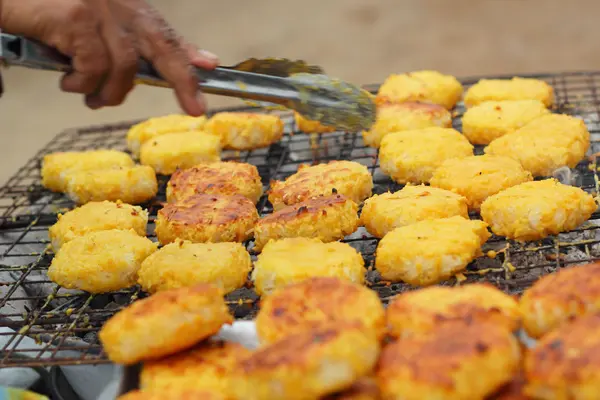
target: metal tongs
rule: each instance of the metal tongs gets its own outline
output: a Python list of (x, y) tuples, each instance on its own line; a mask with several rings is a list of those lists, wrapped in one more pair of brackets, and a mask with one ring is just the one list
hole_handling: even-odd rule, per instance
[[(370, 93), (358, 87), (339, 80), (327, 77), (319, 67), (309, 66), (302, 62), (278, 59), (268, 60), (251, 59), (231, 67), (219, 67), (211, 71), (196, 68), (200, 89), (206, 93), (236, 97), (252, 101), (273, 103), (296, 111), (307, 118), (342, 130), (353, 131), (368, 130), (375, 120), (375, 106)], [(18, 36), (0, 33), (0, 59), (4, 64), (30, 68), (66, 72), (71, 69), (71, 63), (69, 58), (38, 42)], [(151, 64), (140, 59), (136, 83), (164, 87), (169, 86)]]

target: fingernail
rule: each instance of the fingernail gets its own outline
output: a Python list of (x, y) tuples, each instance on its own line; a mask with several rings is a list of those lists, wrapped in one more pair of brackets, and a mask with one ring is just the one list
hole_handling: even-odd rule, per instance
[(208, 51), (204, 50), (199, 50), (198, 53), (203, 57), (211, 60), (212, 61), (218, 62), (219, 60), (218, 56)]
[(102, 100), (99, 96), (87, 96), (85, 100), (86, 105), (91, 109), (94, 110), (98, 109), (104, 106), (104, 102)]

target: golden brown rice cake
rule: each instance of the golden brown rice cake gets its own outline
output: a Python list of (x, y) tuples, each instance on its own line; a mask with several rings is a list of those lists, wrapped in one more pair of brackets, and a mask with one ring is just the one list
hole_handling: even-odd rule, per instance
[(228, 161), (197, 165), (191, 168), (175, 171), (169, 180), (166, 191), (167, 201), (172, 202), (183, 199), (195, 194), (209, 194), (232, 195), (238, 194), (246, 197), (256, 204), (264, 192), (260, 176), (256, 166), (246, 163)]
[(511, 79), (483, 79), (468, 89), (465, 95), (464, 102), (466, 107), (472, 107), (487, 101), (524, 100), (536, 100), (540, 101), (547, 107), (553, 106), (554, 100), (554, 92), (552, 86), (542, 80), (527, 78), (514, 77)]
[(358, 228), (358, 206), (351, 200), (340, 194), (324, 196), (311, 199), (285, 207), (259, 220), (254, 229), (254, 251), (260, 251), (269, 240), (276, 240), (285, 238), (300, 237), (317, 238), (324, 242), (329, 242), (339, 240), (352, 233)]
[(433, 284), (449, 278), (465, 269), (469, 262), (481, 254), (481, 247), (490, 236), (485, 223), (477, 220), (469, 220), (459, 216), (455, 216), (450, 218), (422, 221), (392, 230), (380, 241), (376, 253), (376, 261), (375, 265), (384, 280), (395, 282), (402, 281), (417, 286), (424, 286)]
[(48, 271), (48, 277), (56, 283), (68, 289), (78, 289), (93, 293), (103, 293), (128, 288), (135, 284), (138, 271), (144, 259), (157, 250), (157, 245), (145, 237), (141, 237), (133, 230), (113, 230), (91, 232), (75, 238), (62, 246), (60, 250), (53, 259)]
[(364, 131), (362, 134), (364, 143), (369, 146), (378, 148), (383, 137), (390, 133), (401, 131), (421, 129), (431, 127), (443, 127), (448, 128), (452, 126), (452, 121), (450, 112), (440, 105), (432, 104), (406, 102), (408, 103), (390, 104), (384, 104), (377, 107), (377, 116), (374, 124), (369, 131)]
[(456, 287), (433, 286), (419, 290), (402, 293), (393, 299), (386, 311), (387, 323), (391, 336), (400, 337), (427, 334), (437, 329), (441, 323), (456, 321), (472, 321), (476, 323), (492, 323), (498, 326), (504, 327), (509, 331), (516, 331), (520, 325), (520, 313), (517, 301), (490, 284), (467, 284)]
[(323, 400), (380, 400), (380, 395), (376, 380), (371, 377), (363, 377), (358, 380), (351, 386), (347, 389), (324, 397)]
[(473, 147), (464, 136), (454, 129), (434, 127), (419, 130), (396, 132), (385, 136), (382, 141), (379, 153), (380, 166), (382, 171), (397, 183), (428, 183), (435, 170), (446, 160), (454, 158), (464, 158), (473, 155)]
[(67, 178), (69, 174), (79, 171), (85, 171), (97, 169), (104, 169), (132, 167), (134, 162), (129, 155), (123, 152), (112, 150), (91, 150), (93, 151), (69, 152), (59, 152), (46, 155), (42, 161), (41, 173), (42, 179), (42, 185), (48, 189), (58, 192), (64, 192), (67, 187)]
[(520, 241), (528, 241), (537, 240), (563, 232), (572, 230), (587, 220), (597, 208), (594, 197), (579, 188), (562, 184), (553, 178), (540, 181), (528, 182), (516, 185), (486, 199), (481, 206), (481, 216), (495, 234)]
[(245, 197), (238, 195), (231, 196), (212, 194), (197, 194), (177, 202), (166, 204), (157, 214), (155, 234), (162, 245), (173, 242), (177, 239), (188, 240), (195, 243), (212, 242), (243, 242), (251, 238), (254, 226), (258, 219), (258, 213), (253, 203)]
[(252, 275), (256, 291), (261, 295), (268, 295), (276, 289), (291, 284), (300, 282), (312, 277), (336, 277), (357, 283), (363, 283), (365, 276), (364, 260), (360, 254), (348, 244), (339, 242), (324, 243), (317, 238), (288, 238), (267, 243), (262, 252), (255, 263)]
[(289, 335), (305, 331), (310, 331), (318, 327), (347, 322), (354, 322), (362, 324), (367, 328), (383, 334), (385, 326), (385, 319), (383, 307), (376, 292), (364, 286), (333, 277), (315, 277), (278, 289), (262, 301), (261, 308), (256, 319), (256, 327), (261, 343), (266, 344), (278, 341)]
[(244, 286), (252, 266), (250, 255), (242, 244), (230, 242), (218, 243), (192, 243), (188, 241), (176, 240), (177, 242), (168, 244), (144, 260), (138, 273), (138, 282), (144, 290), (150, 293), (182, 287), (191, 286), (201, 283), (210, 283), (222, 289), (226, 294)]
[(482, 103), (467, 110), (464, 114), (462, 120), (462, 132), (472, 144), (482, 145), (486, 145), (498, 138), (515, 131), (538, 117), (548, 114), (550, 112), (541, 101), (535, 100), (508, 100), (506, 101), (490, 101)]
[(527, 382), (525, 393), (535, 399), (550, 400), (594, 400), (598, 398), (598, 389), (600, 385), (600, 336), (600, 314), (596, 313), (580, 317), (549, 333), (540, 339), (534, 348), (525, 355), (525, 373)]
[(136, 389), (118, 397), (117, 400), (229, 400), (220, 393), (201, 390), (189, 389), (163, 389), (152, 391), (142, 391)]
[(567, 323), (572, 318), (593, 312), (600, 311), (600, 263), (591, 264), (569, 267), (542, 277), (526, 290), (520, 299), (520, 307), (524, 320), (524, 328), (530, 337), (539, 338), (551, 331)]
[(148, 219), (148, 212), (140, 207), (123, 203), (119, 201), (116, 202), (104, 201), (102, 202), (91, 202), (67, 212), (64, 214), (58, 214), (58, 222), (49, 228), (49, 236), (53, 250), (56, 253), (64, 243), (68, 242), (73, 239), (91, 232), (115, 229), (127, 230), (132, 229), (140, 236), (145, 236)]
[(317, 134), (324, 133), (335, 132), (336, 128), (331, 126), (327, 126), (322, 124), (318, 121), (314, 121), (306, 119), (301, 115), (295, 111), (295, 119), (296, 125), (298, 130), (308, 134), (317, 133)]
[(412, 400), (433, 399), (455, 400), (476, 399), (483, 399), (511, 380), (520, 365), (521, 356), (519, 344), (511, 332), (500, 326), (492, 324), (470, 324), (460, 321), (444, 323), (427, 335), (401, 339), (384, 347), (376, 370), (379, 386), (384, 399)]
[(183, 288), (161, 292), (144, 299), (136, 301), (110, 318), (100, 330), (99, 338), (110, 360), (116, 363), (129, 365), (174, 354), (194, 345), (218, 332), (223, 325), (233, 322), (223, 297), (223, 292), (216, 287), (204, 283), (193, 287)]
[(459, 81), (453, 76), (442, 74), (436, 71), (423, 70), (402, 74), (393, 74), (389, 76), (381, 86), (377, 94), (376, 99), (377, 104), (413, 102), (422, 102), (442, 105), (448, 109), (452, 109), (462, 96), (463, 88)]
[(353, 325), (340, 324), (291, 335), (280, 341), (261, 348), (240, 363), (238, 373), (233, 376), (234, 386), (237, 397), (252, 400), (276, 400), (315, 399), (350, 387), (355, 381), (371, 372), (379, 354), (379, 343), (377, 335), (374, 331), (365, 328), (361, 324)]
[(485, 199), (510, 187), (533, 180), (531, 174), (522, 167), (518, 161), (507, 157), (487, 155), (473, 156), (460, 159), (446, 160), (434, 173), (430, 181), (430, 185), (455, 192), (467, 198), (469, 209), (479, 211), (481, 204)]
[(450, 191), (423, 185), (414, 186), (408, 185), (399, 191), (392, 193), (384, 193), (380, 195), (375, 195), (365, 201), (361, 214), (361, 223), (371, 235), (381, 238), (386, 234), (396, 228), (425, 220), (446, 218), (458, 215), (463, 217), (468, 218), (467, 200), (463, 197)]
[(268, 197), (275, 211), (285, 206), (295, 204), (316, 197), (339, 193), (359, 204), (370, 195), (373, 187), (372, 177), (367, 168), (362, 164), (351, 161), (341, 160), (312, 166), (300, 165), (297, 172), (289, 177), (284, 181), (271, 181), (271, 187), (268, 193)]
[(280, 117), (276, 115), (253, 113), (231, 112), (221, 112), (210, 118), (204, 129), (211, 134), (221, 137), (221, 143), (225, 149), (242, 150), (249, 150), (266, 147), (280, 140), (283, 135), (284, 129), (284, 124)]
[(556, 169), (566, 166), (573, 168), (584, 158), (590, 144), (590, 135), (584, 122), (580, 119), (566, 115), (551, 114), (538, 118), (516, 131), (493, 141), (484, 150), (486, 154), (510, 157), (520, 162), (525, 169), (532, 173), (533, 177), (542, 176), (551, 176)]

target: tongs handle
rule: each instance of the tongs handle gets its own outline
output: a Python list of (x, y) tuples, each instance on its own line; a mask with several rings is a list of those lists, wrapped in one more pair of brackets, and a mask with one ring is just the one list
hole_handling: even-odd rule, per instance
[[(287, 78), (241, 71), (225, 67), (218, 67), (213, 70), (206, 70), (199, 68), (194, 68), (199, 81), (199, 87), (206, 93), (236, 97), (244, 99), (269, 102), (291, 107), (299, 98), (299, 93), (296, 87), (287, 82)], [(21, 37), (7, 34), (0, 34), (0, 57), (8, 64), (24, 66), (29, 68), (67, 72), (72, 69), (70, 58), (47, 46), (38, 42)], [(147, 60), (140, 59), (138, 63), (137, 83), (163, 87), (170, 86)]]

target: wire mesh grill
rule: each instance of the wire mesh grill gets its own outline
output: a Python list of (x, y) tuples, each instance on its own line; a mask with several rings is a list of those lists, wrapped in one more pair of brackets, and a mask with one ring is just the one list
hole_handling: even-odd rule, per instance
[[(46, 272), (53, 255), (48, 246), (47, 229), (57, 220), (56, 213), (72, 208), (73, 204), (64, 196), (47, 191), (40, 186), (40, 161), (43, 155), (58, 151), (106, 148), (125, 150), (125, 132), (134, 122), (69, 130), (61, 133), (18, 171), (0, 191), (0, 344), (0, 367), (84, 364), (94, 364), (108, 362), (97, 339), (97, 333), (103, 322), (124, 306), (145, 295), (137, 288), (99, 295), (91, 295), (78, 291), (61, 288), (47, 279)], [(540, 276), (570, 264), (600, 260), (600, 214), (596, 212), (588, 222), (574, 231), (523, 245), (493, 236), (483, 248), (496, 253), (495, 257), (481, 257), (470, 264), (463, 277), (467, 281), (487, 281), (510, 293), (519, 293)], [(379, 170), (377, 150), (365, 146), (360, 135), (335, 132), (312, 137), (296, 130), (292, 118), (286, 115), (286, 133), (281, 141), (268, 148), (249, 152), (227, 153), (225, 159), (235, 159), (256, 165), (266, 188), (271, 180), (281, 180), (295, 172), (300, 164), (325, 162), (337, 159), (353, 160), (366, 165), (374, 177), (374, 193), (399, 190), (401, 186), (394, 183)], [(598, 99), (600, 72), (580, 72), (554, 75), (535, 75), (554, 86), (557, 100), (556, 111), (584, 118), (592, 137), (590, 157), (561, 178), (594, 194), (598, 192), (598, 171), (595, 154), (600, 152), (600, 103)], [(409, 289), (407, 285), (382, 282), (372, 267), (377, 240), (361, 228), (344, 240), (361, 252), (369, 269), (368, 284), (377, 291), (384, 302), (396, 294)], [(228, 301), (235, 317), (239, 319), (253, 318), (257, 309), (257, 295), (248, 287), (228, 295)], [(151, 215), (147, 235), (153, 239), (154, 219), (164, 197), (167, 177), (160, 177), (160, 193), (148, 207)], [(264, 196), (257, 205), (261, 216), (273, 211)], [(464, 108), (459, 104), (454, 115), (454, 127), (460, 130), (460, 121)], [(467, 88), (477, 79), (462, 80)], [(454, 285), (457, 280), (453, 279), (442, 284)], [(368, 90), (375, 91), (378, 86), (371, 86)]]

